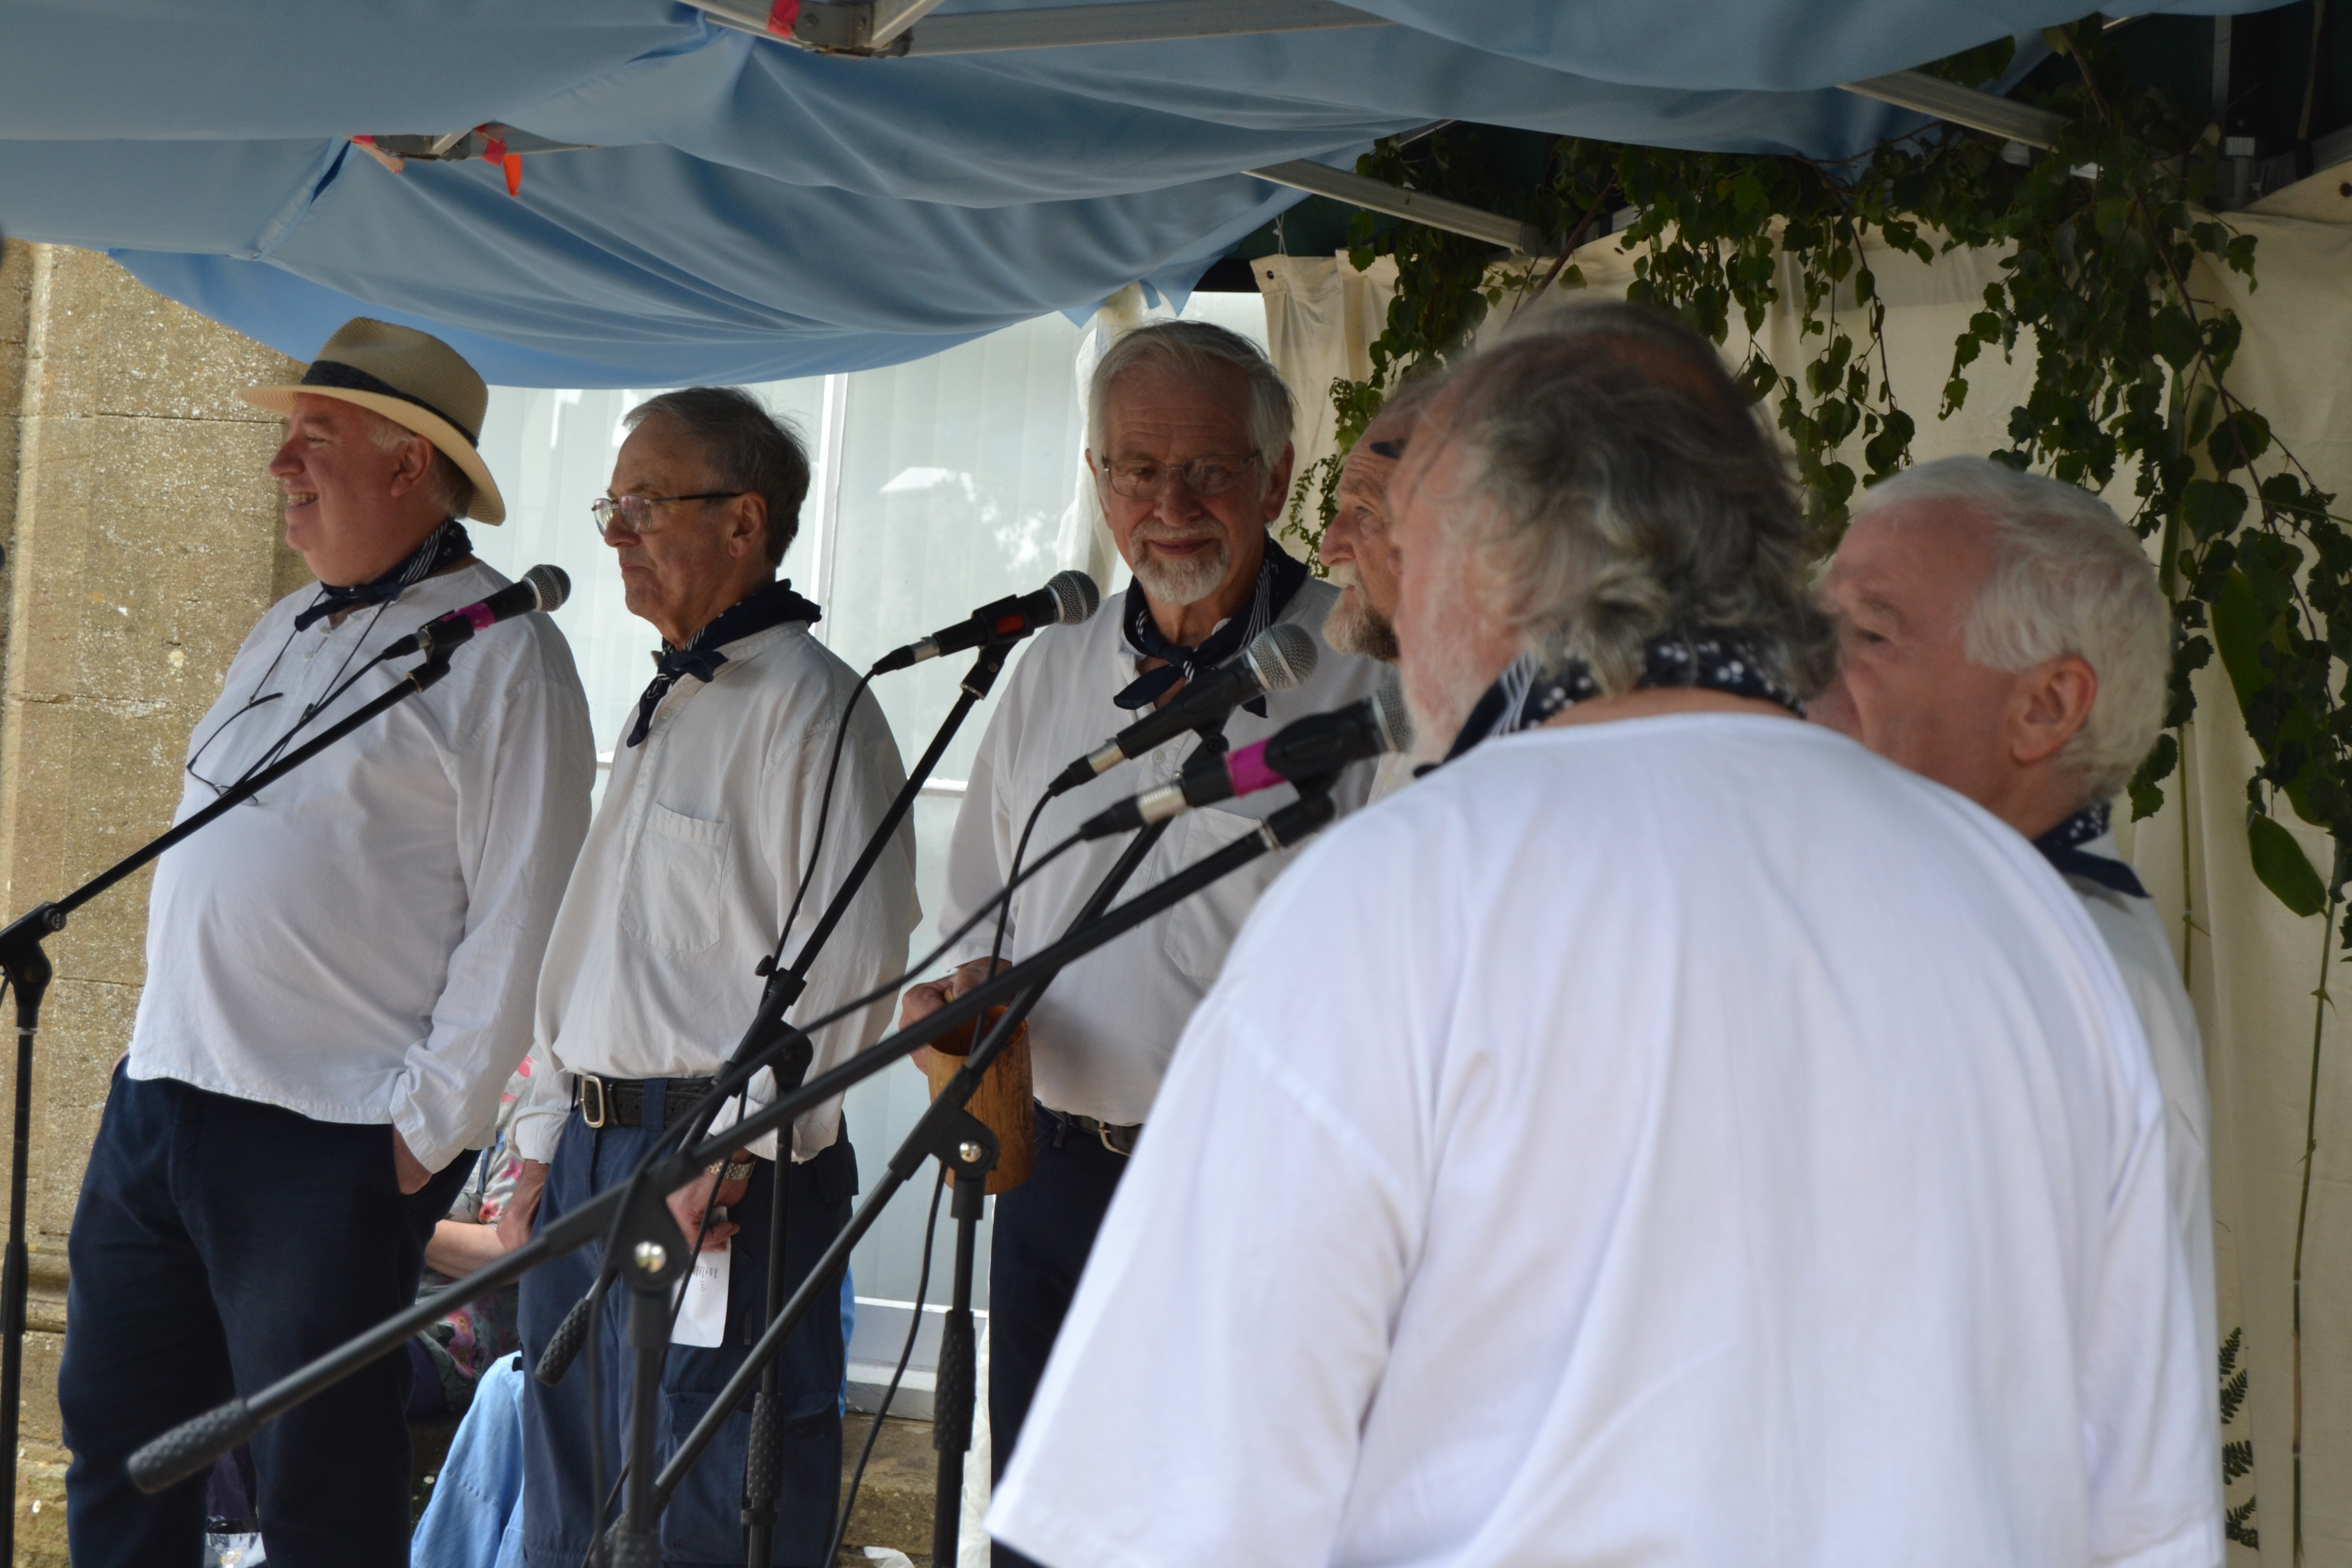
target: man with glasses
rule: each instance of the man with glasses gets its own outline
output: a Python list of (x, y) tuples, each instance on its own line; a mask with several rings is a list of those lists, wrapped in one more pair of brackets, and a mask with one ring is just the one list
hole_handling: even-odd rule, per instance
[[(1178, 692), (1186, 679), (1228, 660), (1276, 619), (1319, 632), (1339, 594), (1270, 541), (1267, 529), (1285, 506), (1293, 463), (1291, 399), (1270, 363), (1247, 341), (1210, 324), (1171, 321), (1135, 330), (1105, 353), (1089, 386), (1087, 460), (1109, 529), (1134, 577), (1123, 601), (1083, 625), (1043, 631), (1014, 668), (980, 748), (952, 838), (940, 931), (952, 931), (1009, 880), (1015, 845), (1051, 780), (1070, 762)], [(1229, 942), (1287, 857), (1270, 854), (1061, 973), (1029, 1018), (1038, 1150), (1030, 1179), (997, 1199), (990, 1282), (992, 1458), (999, 1472), (1007, 1460), (1089, 1248), (1188, 1016), (1217, 973)], [(1012, 902), (1002, 957), (1017, 961), (1061, 936), (1121, 855), (1126, 841), (1111, 837), (1066, 852), (1022, 887)], [(1139, 891), (1244, 835), (1296, 795), (1286, 786), (1178, 817), (1133, 872), (1127, 888)], [(1235, 749), (1265, 738), (1292, 720), (1353, 701), (1376, 688), (1379, 666), (1327, 650), (1304, 685), (1235, 710), (1224, 731)], [(1042, 849), (1117, 799), (1174, 779), (1197, 745), (1188, 735), (1065, 795), (1045, 808), (1032, 837)], [(995, 931), (988, 921), (952, 953), (962, 963), (946, 981), (911, 989), (905, 1016), (922, 1017), (985, 975)], [(1355, 766), (1337, 791), (1343, 810), (1364, 803), (1371, 769)]]
[[(619, 1183), (692, 1113), (757, 1009), (771, 953), (796, 958), (905, 780), (889, 727), (850, 668), (811, 633), (820, 611), (774, 575), (793, 536), (811, 473), (799, 440), (740, 388), (698, 386), (639, 404), (595, 521), (617, 557), (629, 610), (661, 633), (655, 678), (627, 720), (606, 789), (555, 922), (541, 979), (531, 1091), (513, 1127), (523, 1170), (500, 1226), (509, 1245)], [(782, 1194), (787, 1277), (798, 1281), (848, 1219), (857, 1171), (836, 1098), (797, 1120), (783, 1182), (772, 1133), (732, 1152), (668, 1198), (673, 1215), (705, 1254), (664, 1363), (662, 1453), (668, 1454), (738, 1369), (761, 1328), (772, 1226)], [(619, 1475), (628, 1401), (627, 1306), (614, 1295), (601, 1315), (602, 1405), (582, 1367), (551, 1388), (531, 1381), (524, 1397), (524, 1561), (571, 1567), (584, 1560), (605, 1515), (594, 1478)], [(841, 1470), (842, 1326), (829, 1309), (803, 1318), (780, 1351), (781, 1473), (772, 1560), (801, 1566), (824, 1561)], [(833, 1011), (899, 973), (917, 919), (912, 823), (902, 823), (818, 956), (790, 1018), (807, 1020)], [(736, 1411), (671, 1500), (660, 1525), (667, 1563), (744, 1562), (744, 1481), (751, 1416)], [(601, 1258), (590, 1248), (548, 1264), (523, 1279), (520, 1321), (526, 1363), (534, 1366), (566, 1314), (592, 1286)], [(888, 996), (812, 1037), (819, 1072), (872, 1042), (888, 1023)], [(774, 1097), (764, 1073), (749, 1094), (755, 1105)]]
[[(426, 1245), (497, 1121), (501, 1090), (530, 1043), (530, 1005), (542, 949), (586, 822), (595, 760), (584, 699), (565, 640), (545, 616), (489, 628), (455, 655), (446, 679), (352, 734), (161, 858), (151, 892), (144, 984), (126, 1059), (116, 1070), (70, 1235), (68, 1328), (58, 1388), (68, 1447), (68, 1534), (78, 1564), (197, 1561), (206, 1495), (202, 1476), (151, 1498), (131, 1485), (124, 1461), (144, 1441), (238, 1393), (249, 1394), (414, 1301)], [(287, 438), (268, 467), (284, 489), (286, 536), (319, 581), (273, 605), (233, 659), (217, 701), (192, 735), (181, 818), (399, 681), (411, 662), (376, 663), (386, 644), (506, 584), (473, 555), (460, 517), (498, 524), (503, 502), (476, 448), (488, 388), (463, 358), (424, 332), (360, 319), (336, 331), (296, 386), (251, 388), (246, 399), (287, 416)], [(274, 1564), (404, 1564), (409, 1525), (408, 1358), (394, 1355), (362, 1369), (255, 1434), (261, 1532)]]

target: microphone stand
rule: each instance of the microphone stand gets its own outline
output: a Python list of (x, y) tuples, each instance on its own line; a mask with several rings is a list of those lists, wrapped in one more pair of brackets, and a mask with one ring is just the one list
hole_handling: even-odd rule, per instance
[[(238, 1396), (167, 1431), (133, 1454), (127, 1468), (135, 1485), (152, 1494), (197, 1473), (266, 1423), (405, 1343), (415, 1333), (451, 1311), (589, 1242), (611, 1224), (625, 1255), (661, 1291), (660, 1274), (687, 1245), (662, 1201), (646, 1201), (614, 1226), (626, 1188), (609, 1190), (547, 1225), (525, 1246), (333, 1349), (247, 1398)], [(666, 1157), (653, 1164), (642, 1187), (659, 1195), (687, 1184), (701, 1165), (745, 1140), (789, 1126), (797, 1117), (1007, 999), (1048, 981), (1060, 970), (1272, 849), (1289, 847), (1328, 823), (1336, 814), (1326, 780), (1304, 784), (1300, 799), (1266, 818), (1256, 831), (1192, 865), (919, 1020), (752, 1113), (725, 1135)], [(935, 1148), (958, 1173), (992, 1161), (994, 1137), (942, 1091), (890, 1164), (900, 1185)], [(713, 1410), (732, 1409), (825, 1281), (835, 1278), (877, 1207), (870, 1199), (814, 1265), (740, 1368), (713, 1402)], [(716, 1432), (716, 1422), (698, 1426), (652, 1483), (651, 1509), (655, 1516)], [(959, 1071), (966, 1099), (979, 1080), (969, 1060)], [(966, 1142), (978, 1146), (971, 1160), (962, 1157)], [(647, 1242), (666, 1254), (658, 1258), (643, 1249)]]
[[(988, 694), (1014, 645), (1010, 639), (984, 644), (960, 687), (959, 695), (854, 868), (788, 971), (772, 975), (761, 1017), (781, 1022), (782, 1012), (804, 991), (806, 973), (853, 896), (973, 707)], [(780, 1370), (776, 1357), (765, 1362), (753, 1406), (747, 1452), (742, 1508), (748, 1568), (770, 1568), (782, 1460)], [(763, 1332), (776, 1321), (786, 1299), (785, 1258), (793, 1166), (790, 1128), (779, 1131), (772, 1189), (770, 1233), (761, 1325)], [(778, 1091), (796, 1089), (809, 1059), (804, 1037), (794, 1032), (787, 1062), (796, 1059), (800, 1068), (784, 1082), (784, 1068), (778, 1068)], [(767, 1047), (757, 1022), (738, 1047), (734, 1062), (747, 1062)]]
[[(42, 944), (48, 936), (64, 929), (72, 912), (384, 711), (436, 684), (450, 672), (446, 653), (426, 658), (390, 689), (267, 768), (221, 793), (220, 797), (57, 900), (42, 903), (0, 931), (0, 967), (15, 994), (16, 1047), (8, 1231), (0, 1276), (0, 1446), (9, 1457), (13, 1484), (17, 1461), (24, 1341), (27, 1310), (28, 1254), (26, 1238), (31, 1079), (40, 1009), (54, 970)], [(13, 1562), (14, 1506), (0, 1516), (0, 1563)]]
[[(950, 1300), (943, 1323), (933, 1403), (934, 1449), (938, 1453), (931, 1562), (950, 1568), (958, 1563), (965, 1458), (971, 1447), (977, 1403), (976, 1334), (971, 1299), (978, 1228), (984, 1205), (986, 1177), (999, 1152), (992, 1137), (978, 1143), (959, 1140), (951, 1214), (956, 1225)], [(1045, 993), (1050, 980), (1024, 990), (971, 1052), (938, 1097), (961, 1113), (993, 1062)], [(1097, 920), (1165, 832), (1171, 819), (1162, 818), (1137, 833), (1065, 932), (1079, 931)], [(1203, 731), (1203, 748), (1223, 749), (1221, 732)], [(919, 1126), (909, 1133), (909, 1145), (921, 1131)], [(981, 1126), (966, 1114), (961, 1120)]]

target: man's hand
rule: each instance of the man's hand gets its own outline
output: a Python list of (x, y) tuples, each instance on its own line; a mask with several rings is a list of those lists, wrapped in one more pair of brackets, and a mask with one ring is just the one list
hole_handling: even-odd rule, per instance
[(421, 1190), (432, 1178), (435, 1173), (429, 1171), (414, 1156), (397, 1127), (392, 1130), (393, 1156), (398, 1190), (404, 1195), (412, 1195)]
[[(903, 995), (899, 1027), (903, 1029), (941, 1009), (950, 1001), (978, 986), (989, 974), (989, 960), (983, 959), (967, 962), (939, 981), (921, 984), (909, 988)], [(928, 1078), (932, 1053), (928, 1046), (916, 1048), (909, 1058)], [(1009, 962), (998, 960), (998, 971), (1011, 967)]]
[(534, 1217), (541, 1202), (550, 1168), (546, 1163), (526, 1160), (521, 1163), (516, 1184), (497, 1223), (498, 1238), (502, 1248), (510, 1252), (530, 1239)]
[[(721, 1183), (717, 1174), (705, 1171), (688, 1184), (673, 1192), (667, 1200), (673, 1216), (690, 1243), (703, 1224), (705, 1214), (712, 1207), (730, 1208), (742, 1201), (750, 1190), (750, 1179)], [(704, 1238), (701, 1250), (715, 1250), (725, 1247), (740, 1227), (732, 1219), (715, 1219)], [(730, 1163), (749, 1163), (752, 1158), (748, 1151), (737, 1150), (728, 1156)]]

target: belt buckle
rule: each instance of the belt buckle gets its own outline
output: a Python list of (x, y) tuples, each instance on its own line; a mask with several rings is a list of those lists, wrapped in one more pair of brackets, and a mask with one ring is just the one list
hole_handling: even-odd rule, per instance
[(606, 1121), (608, 1104), (604, 1084), (595, 1075), (583, 1073), (579, 1078), (581, 1106), (583, 1121), (593, 1130), (602, 1130)]
[[(1131, 1157), (1135, 1144), (1136, 1133), (1114, 1129), (1111, 1125), (1097, 1121), (1095, 1124), (1095, 1131), (1103, 1146), (1109, 1152), (1123, 1157)], [(1114, 1142), (1114, 1131), (1120, 1131), (1127, 1146), (1122, 1148), (1118, 1142)]]

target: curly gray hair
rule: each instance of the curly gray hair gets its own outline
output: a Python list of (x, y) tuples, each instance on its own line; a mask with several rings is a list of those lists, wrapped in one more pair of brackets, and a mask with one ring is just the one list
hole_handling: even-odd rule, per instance
[(1810, 592), (1803, 525), (1784, 457), (1710, 344), (1660, 312), (1618, 301), (1588, 301), (1550, 310), (1454, 371), (1422, 429), (1463, 446), (1467, 485), (1493, 503), (1454, 511), (1448, 526), (1467, 531), (1483, 576), (1502, 594), (1496, 610), (1538, 658), (1582, 660), (1606, 694), (1632, 690), (1644, 671), (1644, 644), (1664, 632), (1730, 632), (1746, 638), (1752, 657), (1786, 688), (1810, 697), (1833, 675), (1834, 631)]
[(1899, 523), (1895, 510), (1945, 501), (1979, 519), (1995, 538), (1994, 561), (1966, 621), (1964, 647), (1969, 659), (1988, 668), (2019, 672), (2067, 655), (2084, 658), (2097, 679), (2090, 716), (2057, 755), (2059, 765), (2081, 780), (2085, 803), (2110, 798), (2121, 790), (2158, 738), (2165, 712), (2171, 653), (2170, 616), (2152, 564), (2140, 540), (2098, 497), (2074, 485), (1974, 457), (1956, 457), (1918, 465), (1868, 489), (1854, 517), (1881, 516)]

